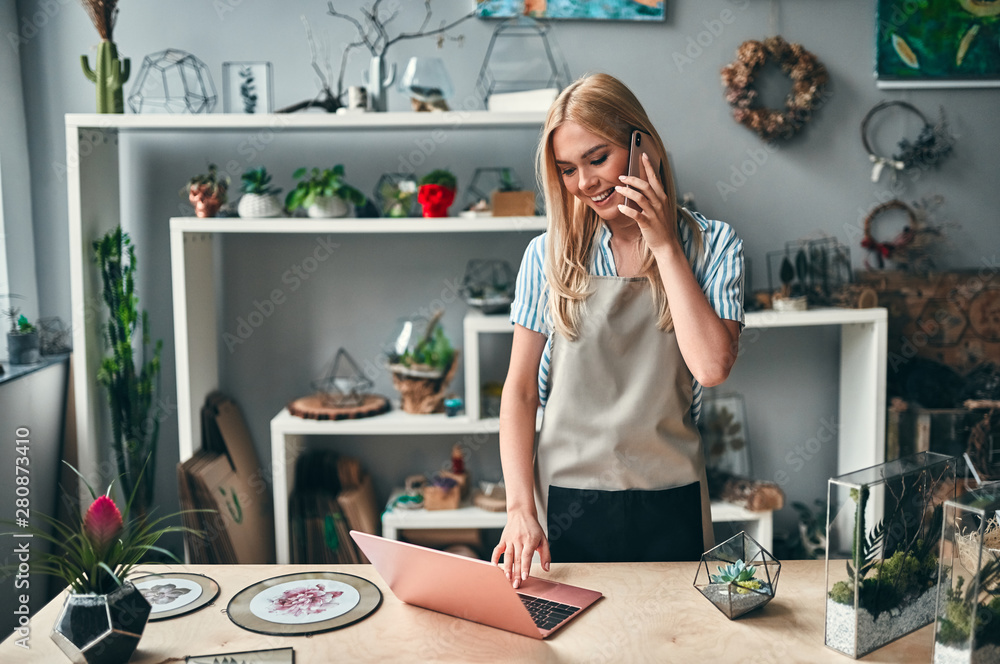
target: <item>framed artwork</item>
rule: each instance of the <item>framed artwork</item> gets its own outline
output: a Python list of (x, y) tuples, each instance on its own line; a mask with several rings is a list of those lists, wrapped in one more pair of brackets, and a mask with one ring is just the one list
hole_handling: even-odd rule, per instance
[(273, 109), (273, 98), (271, 68), (271, 62), (224, 62), (223, 67), (223, 113), (256, 114), (271, 113)]
[(218, 583), (206, 576), (192, 573), (168, 572), (161, 574), (153, 574), (134, 579), (133, 583), (151, 605), (150, 621), (155, 621), (178, 617), (197, 610), (207, 605), (216, 599), (220, 591)]
[(305, 572), (274, 577), (251, 585), (236, 594), (227, 606), (227, 614), (231, 621), (248, 631), (282, 636), (305, 635), (323, 632), (345, 627), (365, 618), (380, 606), (383, 597), (377, 586), (363, 578), (336, 572)]
[(665, 21), (665, 0), (477, 0), (478, 15), (482, 18), (511, 18), (525, 15), (541, 19), (569, 19), (635, 21)]
[(749, 445), (747, 433), (747, 417), (743, 398), (741, 394), (712, 395), (706, 393), (703, 398), (698, 428), (701, 434), (706, 461), (706, 467), (709, 472), (716, 471), (747, 478), (751, 473)]
[(190, 656), (185, 658), (185, 664), (295, 664), (294, 648), (289, 647), (283, 648), (224, 653), (209, 655)]
[(875, 72), (878, 88), (923, 88), (1000, 87), (1000, 0), (925, 0), (921, 2), (910, 0), (877, 0), (875, 63)]

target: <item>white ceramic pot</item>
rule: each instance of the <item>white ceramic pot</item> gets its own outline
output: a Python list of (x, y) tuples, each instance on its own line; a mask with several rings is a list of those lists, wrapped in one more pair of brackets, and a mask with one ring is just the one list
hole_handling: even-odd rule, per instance
[(259, 194), (247, 193), (242, 196), (238, 204), (237, 208), (239, 216), (243, 218), (270, 218), (282, 216), (283, 207), (275, 194)]
[(327, 197), (317, 197), (312, 205), (307, 208), (307, 215), (311, 218), (333, 218), (353, 216), (353, 206), (349, 205), (346, 201), (338, 197)]

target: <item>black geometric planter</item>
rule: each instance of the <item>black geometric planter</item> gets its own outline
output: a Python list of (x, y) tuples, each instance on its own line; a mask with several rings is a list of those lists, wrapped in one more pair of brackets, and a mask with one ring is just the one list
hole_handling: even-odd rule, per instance
[(123, 664), (128, 661), (137, 646), (151, 611), (151, 606), (141, 593), (130, 582), (126, 582), (122, 587), (107, 595), (87, 594), (70, 594), (67, 598), (62, 611), (56, 621), (51, 637), (74, 664)]

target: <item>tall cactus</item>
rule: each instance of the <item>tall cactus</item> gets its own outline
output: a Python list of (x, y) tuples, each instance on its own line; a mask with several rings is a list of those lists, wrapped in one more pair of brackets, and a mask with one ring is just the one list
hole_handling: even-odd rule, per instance
[(85, 76), (96, 85), (97, 107), (97, 113), (124, 113), (123, 90), (123, 85), (128, 80), (130, 72), (130, 59), (119, 60), (116, 44), (109, 40), (102, 40), (98, 47), (94, 70), (90, 68), (87, 54), (81, 56), (81, 64)]

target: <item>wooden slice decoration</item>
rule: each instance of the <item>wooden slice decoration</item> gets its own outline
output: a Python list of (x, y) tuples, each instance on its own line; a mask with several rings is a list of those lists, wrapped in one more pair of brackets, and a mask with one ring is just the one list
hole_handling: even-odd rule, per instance
[(378, 415), (389, 411), (391, 407), (388, 399), (382, 395), (369, 394), (362, 396), (360, 405), (336, 406), (328, 404), (324, 394), (314, 394), (297, 399), (286, 406), (291, 414), (305, 419), (324, 420), (358, 419)]

